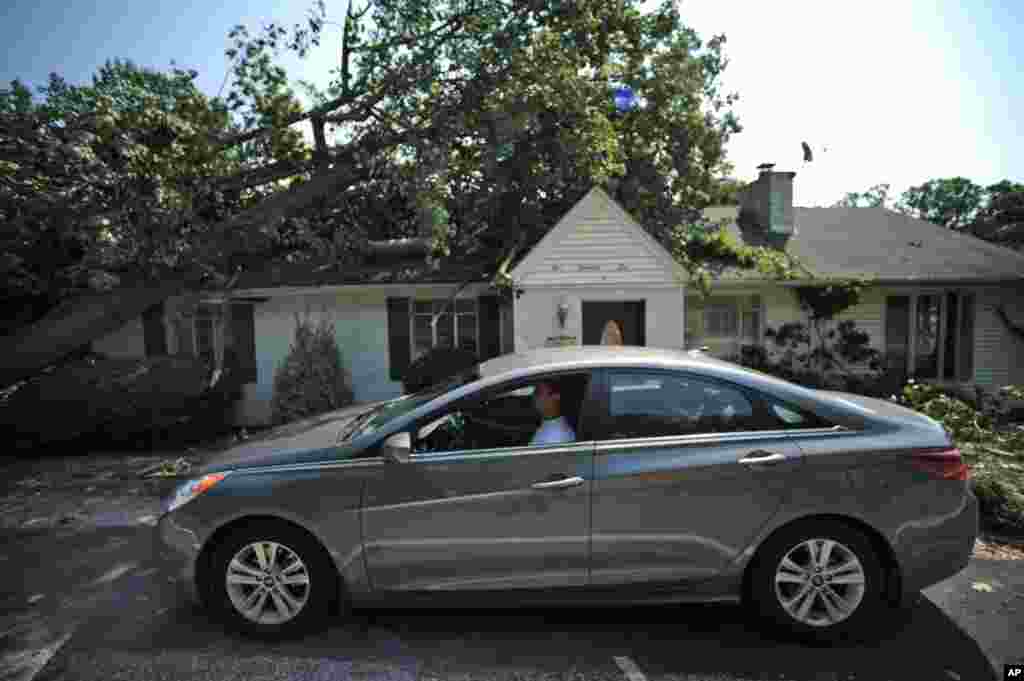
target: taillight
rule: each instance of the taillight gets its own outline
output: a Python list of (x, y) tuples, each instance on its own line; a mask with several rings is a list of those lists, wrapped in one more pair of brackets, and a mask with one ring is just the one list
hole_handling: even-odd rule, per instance
[(913, 456), (913, 462), (917, 468), (928, 473), (938, 479), (967, 481), (970, 477), (970, 470), (968, 465), (963, 462), (960, 451), (954, 448), (949, 450), (916, 452)]

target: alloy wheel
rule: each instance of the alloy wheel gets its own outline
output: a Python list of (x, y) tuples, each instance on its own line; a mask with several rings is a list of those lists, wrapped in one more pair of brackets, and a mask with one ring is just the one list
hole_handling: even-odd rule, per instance
[(812, 538), (801, 542), (789, 550), (777, 565), (774, 581), (776, 598), (786, 613), (799, 622), (815, 627), (828, 627), (844, 621), (855, 612), (864, 597), (866, 580), (864, 567), (853, 551), (844, 544), (832, 539)]
[(248, 621), (263, 625), (279, 625), (294, 619), (305, 607), (309, 598), (310, 582), (309, 571), (305, 563), (295, 551), (285, 545), (271, 541), (256, 541), (243, 546), (234, 556), (228, 564), (225, 576), (226, 591), (234, 608)]

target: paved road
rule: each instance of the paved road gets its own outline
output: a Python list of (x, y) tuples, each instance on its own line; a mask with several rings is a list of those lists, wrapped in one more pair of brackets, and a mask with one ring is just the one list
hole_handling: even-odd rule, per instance
[[(0, 681), (169, 680), (216, 679), (220, 681), (299, 680), (526, 680), (649, 681), (779, 679), (800, 680), (987, 680), (993, 678), (992, 662), (1013, 656), (1013, 614), (1002, 612), (1024, 586), (1010, 579), (1022, 572), (994, 561), (976, 561), (965, 574), (938, 587), (909, 610), (892, 638), (873, 646), (840, 649), (810, 648), (768, 639), (747, 623), (739, 608), (730, 606), (666, 606), (577, 610), (527, 609), (503, 611), (383, 611), (357, 614), (353, 621), (339, 621), (321, 635), (299, 642), (272, 645), (233, 638), (176, 597), (171, 586), (158, 583), (149, 560), (149, 527), (105, 527), (88, 532), (55, 530), (0, 533)], [(979, 579), (986, 579), (993, 591), (971, 589)], [(987, 620), (978, 603), (995, 608)]]

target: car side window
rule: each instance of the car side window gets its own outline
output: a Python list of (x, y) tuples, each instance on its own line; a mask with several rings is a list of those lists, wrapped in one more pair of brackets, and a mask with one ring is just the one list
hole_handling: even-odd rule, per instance
[(783, 429), (793, 429), (826, 428), (832, 425), (816, 415), (799, 408), (768, 397), (765, 401), (768, 407), (768, 411), (773, 421), (772, 427)]
[(759, 429), (752, 403), (740, 390), (709, 380), (680, 375), (633, 372), (613, 372), (609, 375), (608, 398), (610, 421), (604, 430), (607, 439), (616, 439), (730, 432)]
[[(536, 402), (538, 385), (551, 380), (538, 379), (528, 383), (515, 385), (491, 392), (471, 402), (435, 415), (420, 423), (413, 435), (413, 448), (415, 453), (434, 453), (446, 451), (488, 449), (529, 446), (543, 421)], [(559, 432), (566, 442), (577, 441), (579, 412), (588, 378), (584, 373), (559, 377), (561, 412), (568, 427)]]

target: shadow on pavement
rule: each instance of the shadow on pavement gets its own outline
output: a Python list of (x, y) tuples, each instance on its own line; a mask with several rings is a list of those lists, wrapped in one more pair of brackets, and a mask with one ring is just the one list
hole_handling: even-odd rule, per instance
[(0, 604), (23, 601), (33, 594), (43, 594), (45, 602), (50, 602), (59, 595), (70, 596), (81, 595), (82, 589), (104, 576), (119, 565), (139, 566), (150, 559), (152, 551), (152, 529), (144, 526), (124, 526), (89, 530), (39, 531), (0, 532), (0, 553), (3, 557), (4, 578), (0, 583)]
[(766, 635), (737, 605), (679, 605), (581, 609), (441, 610), (359, 610), (347, 620), (338, 619), (323, 633), (294, 642), (266, 643), (229, 635), (203, 611), (181, 602), (172, 602), (165, 615), (132, 625), (108, 619), (108, 625), (90, 624), (91, 636), (76, 636), (69, 649), (112, 648), (140, 653), (200, 653), (217, 657), (319, 660), (414, 659), (421, 668), (443, 659), (472, 669), (531, 668), (557, 673), (569, 668), (584, 669), (610, 665), (614, 656), (629, 656), (650, 680), (692, 673), (735, 674), (745, 679), (787, 679), (794, 681), (828, 678), (845, 679), (989, 681), (995, 676), (980, 647), (938, 608), (923, 597), (885, 628), (893, 633), (880, 642), (831, 648), (806, 646)]
[[(429, 655), (448, 644), (460, 648), (464, 655), (499, 664), (521, 662), (524, 655), (572, 661), (572, 656), (629, 655), (650, 679), (662, 674), (693, 672), (730, 672), (754, 678), (812, 679), (822, 672), (853, 673), (868, 679), (954, 679), (986, 681), (995, 675), (979, 645), (928, 599), (919, 597), (911, 608), (897, 616), (899, 620), (881, 624), (891, 634), (877, 643), (831, 647), (811, 647), (768, 635), (736, 605), (677, 605), (575, 610), (526, 609), (498, 612), (382, 611), (370, 616), (375, 625), (394, 632), (406, 647)], [(509, 641), (517, 644), (510, 650)]]

